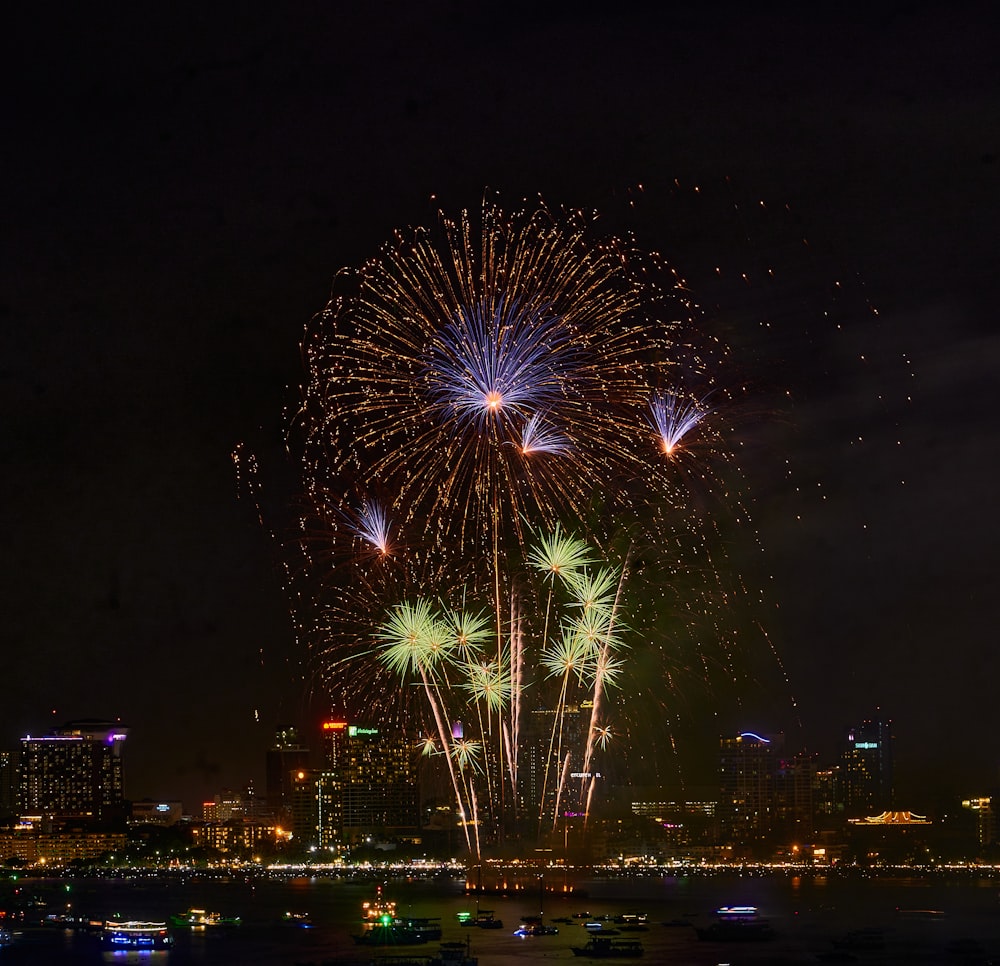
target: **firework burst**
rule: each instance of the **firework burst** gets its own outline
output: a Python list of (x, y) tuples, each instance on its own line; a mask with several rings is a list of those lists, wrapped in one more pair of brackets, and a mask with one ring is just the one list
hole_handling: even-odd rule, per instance
[[(303, 517), (304, 570), (334, 562), (315, 624), (316, 655), (331, 691), (365, 693), (370, 707), (394, 705), (411, 720), (424, 755), (446, 767), (471, 850), (506, 830), (510, 814), (528, 809), (556, 820), (561, 806), (589, 807), (593, 784), (571, 791), (565, 784), (570, 765), (589, 774), (592, 759), (607, 749), (614, 706), (608, 689), (627, 689), (633, 639), (659, 650), (665, 581), (689, 547), (700, 553), (710, 531), (687, 509), (685, 474), (677, 474), (672, 456), (707, 431), (705, 396), (684, 396), (658, 387), (699, 384), (713, 392), (715, 375), (686, 332), (686, 306), (669, 271), (621, 240), (593, 241), (593, 217), (541, 208), (507, 215), (487, 201), (478, 217), (441, 218), (436, 230), (401, 231), (376, 259), (338, 277), (333, 300), (310, 324), (302, 348), (309, 378), (293, 429), (302, 450), (306, 489), (313, 509)], [(523, 746), (531, 740), (539, 747), (541, 798), (530, 802), (522, 790)], [(623, 621), (625, 582), (639, 589)], [(530, 714), (542, 715), (545, 727), (528, 728)], [(649, 446), (651, 425), (661, 445)]]
[(640, 428), (657, 385), (674, 370), (701, 366), (673, 337), (681, 323), (680, 306), (648, 279), (649, 267), (638, 252), (617, 241), (591, 243), (589, 219), (580, 213), (556, 214), (544, 209), (507, 217), (486, 203), (478, 231), (466, 213), (456, 221), (443, 218), (438, 233), (417, 230), (402, 236), (359, 272), (342, 274), (336, 297), (311, 325), (303, 348), (310, 377), (299, 423), (304, 436), (309, 491), (391, 493), (386, 512), (428, 547), (460, 557), (509, 544), (527, 519), (552, 525), (558, 519), (585, 519), (597, 489), (619, 488), (645, 470)]

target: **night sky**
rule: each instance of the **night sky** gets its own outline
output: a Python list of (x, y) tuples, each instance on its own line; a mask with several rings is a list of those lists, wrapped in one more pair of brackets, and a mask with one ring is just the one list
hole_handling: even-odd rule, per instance
[[(732, 539), (727, 563), (742, 575), (774, 648), (749, 657), (759, 679), (735, 701), (689, 707), (684, 733), (706, 745), (737, 729), (785, 731), (787, 744), (830, 754), (845, 726), (878, 712), (894, 721), (900, 806), (919, 811), (990, 787), (999, 776), (996, 617), (1000, 530), (996, 509), (1000, 174), (1000, 41), (985, 4), (801, 5), (792, 9), (720, 4), (697, 13), (657, 3), (479, 5), (431, 2), (393, 5), (281, 4), (221, 12), (196, 6), (91, 5), (15, 15), (7, 24), (0, 285), (2, 422), (0, 634), (4, 645), (0, 740), (5, 747), (75, 717), (119, 718), (128, 727), (127, 794), (197, 801), (263, 776), (263, 753), (277, 724), (312, 722), (320, 710), (289, 615), (276, 533), (293, 521), (297, 470), (283, 446), (287, 410), (298, 402), (302, 327), (326, 303), (335, 271), (371, 258), (395, 228), (478, 207), (487, 188), (511, 205), (541, 195), (548, 204), (597, 209), (608, 232), (634, 231), (640, 246), (661, 252), (687, 280), (708, 327), (729, 341), (749, 406), (738, 427), (752, 522)], [(238, 489), (230, 454), (240, 444), (258, 457), (266, 528)]]

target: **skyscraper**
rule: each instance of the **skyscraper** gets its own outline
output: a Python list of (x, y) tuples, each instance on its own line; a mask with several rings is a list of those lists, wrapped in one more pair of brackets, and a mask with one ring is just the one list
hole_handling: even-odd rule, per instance
[(724, 836), (733, 843), (750, 843), (760, 840), (775, 830), (777, 819), (777, 778), (784, 741), (783, 735), (765, 736), (750, 732), (744, 732), (734, 737), (720, 739), (720, 782), (719, 818)]
[(592, 704), (588, 701), (565, 707), (559, 721), (555, 710), (543, 708), (532, 711), (526, 722), (520, 741), (518, 768), (520, 792), (519, 808), (525, 830), (542, 831), (553, 828), (579, 808), (579, 790), (582, 784), (601, 777), (593, 772), (593, 762), (585, 776), (584, 771), (587, 737), (592, 715)]
[(283, 728), (276, 732), (274, 743), (266, 752), (265, 765), (265, 793), (267, 804), (276, 812), (287, 813), (291, 806), (291, 796), (293, 784), (293, 776), (301, 770), (310, 768), (310, 751), (300, 743), (298, 732), (295, 728)]
[(419, 827), (419, 794), (414, 751), (402, 733), (366, 724), (351, 724), (345, 721), (325, 721), (323, 725), (323, 767), (317, 783), (317, 800), (319, 844), (324, 847), (337, 842), (359, 842), (370, 836), (391, 837), (415, 834)]
[(19, 806), (21, 814), (56, 820), (88, 820), (104, 822), (125, 819), (124, 783), (122, 749), (128, 730), (115, 723), (97, 720), (74, 721), (41, 737), (22, 737), (19, 765)]
[(859, 817), (873, 815), (892, 808), (893, 802), (893, 764), (891, 722), (887, 720), (871, 719), (863, 721), (860, 726), (848, 728), (842, 752), (840, 773), (841, 793), (845, 814), (849, 817)]
[(17, 764), (18, 756), (16, 752), (10, 751), (0, 751), (0, 824), (5, 824), (15, 817), (18, 805)]

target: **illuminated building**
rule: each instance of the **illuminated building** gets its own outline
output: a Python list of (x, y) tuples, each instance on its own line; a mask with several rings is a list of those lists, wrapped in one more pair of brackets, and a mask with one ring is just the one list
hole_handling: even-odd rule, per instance
[[(587, 700), (578, 706), (568, 706), (563, 710), (561, 728), (553, 739), (553, 725), (557, 713), (552, 709), (540, 709), (532, 711), (520, 742), (518, 766), (521, 798), (519, 808), (530, 824), (533, 816), (555, 814), (556, 797), (560, 789), (560, 780), (563, 775), (571, 782), (574, 791), (579, 788), (581, 783), (591, 778), (601, 779), (601, 774), (595, 771), (593, 764), (586, 776), (583, 771), (586, 752), (586, 741), (591, 721), (593, 704)], [(561, 817), (572, 817), (565, 806), (560, 806)], [(575, 803), (577, 797), (565, 794), (561, 800)]]
[(817, 825), (822, 828), (831, 828), (839, 824), (839, 819), (843, 811), (843, 803), (840, 799), (839, 793), (840, 783), (840, 769), (838, 765), (833, 767), (820, 768), (815, 771), (813, 796), (814, 802), (814, 813)]
[(850, 818), (878, 813), (893, 808), (893, 766), (891, 722), (880, 720), (866, 720), (858, 727), (848, 729), (841, 758), (840, 777), (840, 793), (845, 812)]
[(294, 774), (310, 767), (310, 750), (300, 744), (297, 730), (293, 728), (285, 728), (276, 732), (274, 744), (266, 751), (265, 768), (265, 798), (272, 809), (287, 812), (289, 808)]
[(215, 849), (222, 853), (234, 853), (248, 855), (260, 850), (273, 847), (284, 835), (283, 830), (272, 822), (256, 821), (235, 818), (225, 822), (208, 822), (192, 826), (191, 831), (194, 844)]
[(10, 751), (0, 751), (0, 824), (6, 824), (16, 817), (18, 804), (17, 763), (17, 753)]
[(292, 774), (288, 800), (288, 809), (293, 842), (297, 847), (306, 848), (319, 844), (317, 797), (318, 780), (320, 774), (318, 770), (302, 768)]
[(861, 817), (848, 820), (850, 824), (862, 826), (895, 826), (928, 825), (933, 824), (927, 818), (908, 811), (885, 811), (877, 815)]
[(168, 801), (145, 799), (131, 804), (131, 824), (144, 824), (168, 826), (180, 821), (183, 816), (183, 807), (181, 801)]
[(128, 730), (117, 724), (99, 721), (79, 721), (70, 723), (42, 737), (22, 737), (19, 767), (19, 807), (21, 814), (61, 820), (67, 819), (104, 821), (125, 819), (125, 810), (122, 749)]
[(717, 803), (713, 801), (672, 801), (662, 798), (656, 799), (630, 800), (630, 813), (637, 818), (651, 820), (662, 829), (663, 841), (671, 846), (705, 845), (716, 838), (716, 819)]
[(973, 812), (976, 822), (976, 830), (977, 842), (979, 846), (987, 846), (992, 845), (998, 840), (997, 827), (997, 814), (992, 803), (992, 796), (986, 795), (963, 800), (962, 807)]
[(324, 765), (316, 779), (316, 804), (318, 845), (328, 847), (336, 843), (357, 843), (371, 837), (390, 838), (414, 835), (419, 827), (419, 794), (414, 750), (404, 734), (370, 725), (343, 721), (325, 721), (323, 725), (322, 753)]
[(60, 832), (41, 832), (33, 828), (25, 827), (0, 831), (0, 858), (7, 860), (15, 858), (28, 865), (46, 865), (56, 867), (63, 867), (76, 860), (92, 860), (107, 854), (125, 851), (128, 837), (122, 832), (104, 832), (78, 829)]
[(202, 802), (202, 817), (205, 822), (218, 823), (223, 823), (242, 818), (246, 811), (243, 796), (238, 792), (228, 789), (224, 789), (216, 795), (213, 801)]
[(819, 771), (817, 755), (801, 753), (782, 760), (779, 764), (776, 777), (776, 826), (795, 841), (811, 837), (815, 830), (816, 798)]
[(744, 732), (734, 737), (721, 739), (719, 774), (720, 783), (719, 816), (722, 833), (726, 841), (733, 843), (751, 843), (767, 836), (775, 830), (778, 819), (778, 776), (784, 735), (765, 736), (751, 732)]

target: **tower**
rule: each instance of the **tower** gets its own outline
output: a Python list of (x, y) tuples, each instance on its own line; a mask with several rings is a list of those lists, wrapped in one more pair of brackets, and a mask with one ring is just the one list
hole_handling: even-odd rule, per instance
[(395, 836), (415, 833), (419, 825), (419, 795), (414, 753), (403, 733), (366, 724), (327, 720), (323, 725), (323, 763), (317, 786), (318, 827), (320, 845), (327, 846), (335, 842), (359, 842), (370, 836)]
[(748, 844), (761, 839), (774, 830), (776, 821), (776, 782), (783, 745), (783, 735), (765, 736), (750, 732), (744, 732), (734, 737), (720, 739), (720, 791), (719, 812), (724, 833), (732, 842)]
[(265, 760), (265, 794), (268, 806), (277, 812), (288, 813), (291, 806), (291, 797), (295, 774), (301, 770), (310, 768), (310, 754), (309, 749), (301, 745), (297, 731), (294, 727), (277, 730), (273, 745), (267, 750)]
[(847, 817), (858, 817), (877, 814), (892, 808), (893, 800), (893, 766), (891, 720), (870, 719), (862, 722), (860, 726), (848, 728), (841, 757), (840, 779), (841, 795)]

